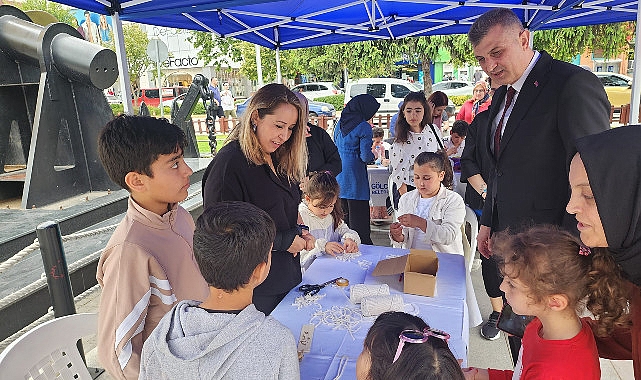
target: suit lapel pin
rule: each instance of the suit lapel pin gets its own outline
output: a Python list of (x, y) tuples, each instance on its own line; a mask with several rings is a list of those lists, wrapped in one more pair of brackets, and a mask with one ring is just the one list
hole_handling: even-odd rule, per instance
[(539, 85), (538, 81), (535, 81), (534, 83), (535, 87), (538, 87)]

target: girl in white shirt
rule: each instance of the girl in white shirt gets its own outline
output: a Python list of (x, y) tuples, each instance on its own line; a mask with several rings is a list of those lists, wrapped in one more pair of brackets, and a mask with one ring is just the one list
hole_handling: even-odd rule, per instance
[(306, 262), (325, 253), (335, 256), (338, 254), (358, 252), (361, 241), (357, 232), (349, 228), (343, 220), (343, 213), (340, 202), (337, 202), (340, 191), (339, 184), (333, 175), (327, 171), (310, 173), (308, 181), (305, 185), (303, 202), (299, 206), (299, 211), (303, 224), (309, 228), (309, 232), (316, 238), (315, 247), (310, 251), (301, 251), (301, 265), (305, 267)]
[(395, 130), (395, 139), (390, 151), (390, 164), (392, 168), (392, 180), (401, 195), (415, 188), (412, 166), (417, 156), (423, 152), (434, 152), (438, 149), (442, 149), (443, 145), (437, 128), (431, 124), (432, 116), (427, 101), (423, 92), (411, 92), (405, 98), (398, 117)]
[(463, 255), (463, 248), (461, 227), (465, 218), (465, 204), (460, 195), (448, 189), (453, 184), (453, 173), (451, 165), (446, 153), (442, 150), (437, 152), (424, 152), (418, 155), (414, 163), (413, 177), (416, 189), (406, 193), (401, 196), (397, 213), (399, 220), (390, 226), (390, 236), (394, 247), (426, 249), (431, 249), (436, 251)]

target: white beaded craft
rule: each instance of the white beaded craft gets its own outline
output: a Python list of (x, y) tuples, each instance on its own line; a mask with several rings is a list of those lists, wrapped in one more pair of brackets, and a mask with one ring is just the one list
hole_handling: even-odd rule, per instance
[(360, 324), (363, 319), (361, 313), (357, 310), (349, 307), (341, 306), (334, 306), (330, 309), (326, 310), (319, 310), (314, 313), (310, 319), (310, 323), (315, 323), (317, 327), (322, 324), (331, 327), (336, 330), (339, 329), (345, 330), (349, 332), (353, 339), (355, 339), (353, 333), (360, 329)]
[(313, 295), (302, 295), (297, 297), (292, 305), (297, 307), (297, 310), (313, 305), (318, 305), (316, 306), (320, 307), (319, 300), (325, 297), (327, 295), (325, 294), (317, 294)]
[(351, 261), (358, 257), (362, 256), (361, 255), (360, 251), (356, 251), (358, 252), (348, 253), (346, 253), (339, 255), (336, 256), (336, 259), (343, 261)]

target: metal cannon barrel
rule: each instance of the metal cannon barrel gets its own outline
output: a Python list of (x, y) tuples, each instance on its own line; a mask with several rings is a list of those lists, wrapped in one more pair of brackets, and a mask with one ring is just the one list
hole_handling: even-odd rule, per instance
[(77, 33), (71, 26), (59, 23), (43, 27), (10, 15), (0, 16), (0, 49), (18, 61), (28, 62), (37, 65), (40, 60), (40, 52), (48, 47), (42, 46), (44, 40), (43, 31), (52, 31), (56, 34), (51, 39), (51, 52), (52, 62), (60, 73), (70, 79), (89, 84), (101, 89), (110, 87), (116, 80), (118, 76), (117, 58), (115, 52), (72, 35), (69, 33)]

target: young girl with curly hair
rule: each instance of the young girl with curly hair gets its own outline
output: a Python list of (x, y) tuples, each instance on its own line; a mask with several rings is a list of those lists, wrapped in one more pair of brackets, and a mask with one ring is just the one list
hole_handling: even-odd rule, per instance
[(492, 252), (504, 277), (500, 289), (505, 292), (505, 298), (515, 313), (536, 317), (526, 326), (517, 363), (513, 371), (471, 368), (466, 370), (466, 379), (559, 379), (590, 379), (599, 380), (601, 375), (596, 343), (588, 322), (578, 317), (584, 306), (594, 314), (599, 324), (598, 334), (606, 334), (616, 326), (627, 324), (627, 303), (621, 292), (623, 281), (618, 270), (608, 255), (601, 251), (588, 249), (573, 235), (554, 226), (542, 225), (530, 228), (517, 234), (502, 231), (492, 238)]

